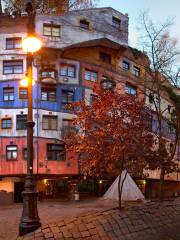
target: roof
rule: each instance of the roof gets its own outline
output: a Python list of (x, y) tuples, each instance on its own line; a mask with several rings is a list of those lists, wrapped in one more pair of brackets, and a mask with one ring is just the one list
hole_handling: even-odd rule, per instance
[(103, 7), (97, 8), (99, 7), (92, 8), (78, 9), (72, 10), (69, 12), (75, 12), (88, 11), (92, 11), (107, 10), (111, 10), (118, 13), (119, 14), (123, 15), (128, 18), (129, 18), (127, 13), (123, 13), (119, 11), (118, 10), (108, 6), (109, 7)]
[(81, 42), (74, 44), (73, 44), (62, 49), (62, 50), (66, 50), (76, 48), (83, 48), (92, 47), (96, 47), (100, 46), (101, 47), (105, 47), (115, 50), (120, 50), (124, 49), (124, 51), (127, 47), (124, 45), (122, 45), (109, 39), (105, 38), (99, 38), (101, 39), (97, 39), (86, 41)]

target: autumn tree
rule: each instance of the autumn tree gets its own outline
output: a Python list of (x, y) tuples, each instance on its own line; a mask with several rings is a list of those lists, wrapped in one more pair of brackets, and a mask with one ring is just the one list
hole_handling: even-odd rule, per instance
[(47, 14), (55, 13), (56, 14), (60, 14), (63, 12), (74, 10), (87, 8), (91, 8), (95, 6), (98, 1), (99, 0), (34, 0), (30, 1), (18, 0), (4, 0), (6, 12), (7, 12), (11, 13), (16, 12), (19, 14), (26, 11), (25, 10), (27, 2), (32, 2), (33, 7), (37, 12)]
[(177, 90), (180, 83), (180, 70), (177, 63), (180, 52), (178, 48), (177, 41), (176, 39), (170, 36), (170, 32), (172, 24), (172, 21), (168, 20), (164, 23), (159, 25), (154, 23), (149, 17), (147, 12), (141, 13), (141, 24), (143, 31), (141, 34), (141, 45), (143, 48), (149, 59), (149, 68), (146, 68), (146, 73), (144, 77), (145, 92), (147, 103), (152, 110), (152, 118), (154, 125), (154, 132), (156, 136), (156, 161), (157, 167), (160, 171), (160, 185), (159, 196), (161, 201), (163, 198), (163, 188), (165, 175), (176, 170), (177, 150), (180, 129), (179, 126), (179, 114), (176, 102), (171, 96), (173, 93), (178, 95)]
[[(94, 101), (90, 105), (86, 105), (84, 101), (71, 104), (68, 108), (72, 110), (76, 117), (73, 119), (73, 125), (79, 130), (66, 136), (66, 142), (67, 150), (80, 154), (80, 170), (82, 174), (101, 177), (109, 175), (121, 175), (122, 171), (126, 169), (131, 175), (136, 174), (142, 174), (147, 164), (147, 160), (151, 158), (153, 143), (154, 140), (152, 135), (148, 130), (149, 110), (136, 97), (126, 94), (120, 95), (115, 91), (98, 91), (98, 94)], [(119, 206), (121, 209), (121, 196), (123, 184), (120, 187), (121, 178), (119, 178), (118, 190), (119, 192)], [(124, 182), (125, 178), (121, 180)]]

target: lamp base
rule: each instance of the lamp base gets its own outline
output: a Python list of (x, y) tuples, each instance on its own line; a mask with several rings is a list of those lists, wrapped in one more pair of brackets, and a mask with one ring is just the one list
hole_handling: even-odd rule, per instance
[(19, 227), (19, 236), (22, 236), (33, 231), (37, 229), (41, 226), (40, 220), (38, 215), (37, 206), (37, 198), (38, 194), (33, 183), (34, 183), (33, 178), (33, 176), (29, 175), (26, 177), (25, 184), (25, 191), (22, 192), (23, 198), (23, 211), (20, 224)]

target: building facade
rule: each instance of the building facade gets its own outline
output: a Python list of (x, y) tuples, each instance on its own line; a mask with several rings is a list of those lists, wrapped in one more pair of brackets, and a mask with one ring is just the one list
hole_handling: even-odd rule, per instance
[[(93, 192), (100, 191), (106, 188), (106, 179), (102, 188), (102, 181), (87, 178), (79, 176), (78, 155), (66, 151), (63, 139), (67, 131), (72, 130), (72, 114), (64, 107), (70, 103), (84, 99), (89, 105), (94, 98), (93, 87), (100, 84), (101, 79), (109, 77), (115, 80), (121, 92), (126, 92), (145, 100), (143, 80), (146, 67), (149, 63), (146, 55), (128, 46), (128, 16), (121, 13), (111, 8), (95, 8), (97, 9), (78, 10), (60, 15), (37, 15), (35, 20), (36, 34), (42, 39), (43, 47), (34, 57), (33, 66), (33, 78), (35, 83), (33, 87), (33, 119), (35, 123), (34, 132), (34, 173), (37, 178), (37, 185), (41, 198), (64, 196), (74, 185), (74, 179), (78, 180), (79, 190)], [(6, 191), (15, 202), (20, 202), (26, 172), (27, 156), (26, 128), (25, 123), (27, 119), (27, 87), (23, 86), (21, 81), (26, 75), (26, 55), (21, 48), (21, 39), (27, 35), (27, 16), (19, 16), (13, 18), (3, 15), (0, 18), (0, 127), (0, 191)], [(139, 179), (139, 184), (145, 190), (145, 180)], [(152, 173), (149, 178), (157, 180), (159, 176)], [(178, 180), (178, 172), (172, 180)], [(176, 181), (176, 185), (180, 184)]]

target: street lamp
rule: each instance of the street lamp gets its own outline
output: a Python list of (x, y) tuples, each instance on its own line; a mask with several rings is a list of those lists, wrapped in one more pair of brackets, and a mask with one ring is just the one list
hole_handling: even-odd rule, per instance
[(22, 192), (23, 200), (23, 210), (21, 219), (19, 227), (19, 235), (21, 236), (33, 231), (40, 227), (41, 225), (37, 209), (37, 198), (38, 194), (36, 190), (35, 181), (33, 175), (33, 128), (35, 124), (33, 121), (33, 116), (32, 93), (32, 73), (33, 53), (37, 51), (41, 48), (41, 41), (35, 37), (34, 32), (35, 27), (34, 24), (34, 20), (35, 16), (33, 10), (31, 2), (28, 2), (26, 9), (28, 16), (28, 35), (22, 42), (22, 46), (23, 50), (27, 52), (27, 63), (28, 95), (28, 104), (27, 127), (27, 157), (28, 155), (27, 162), (27, 174), (25, 180), (24, 191)]

